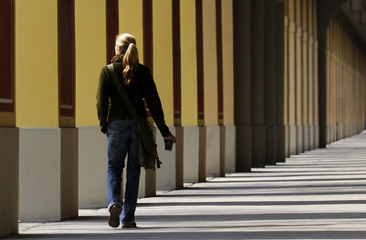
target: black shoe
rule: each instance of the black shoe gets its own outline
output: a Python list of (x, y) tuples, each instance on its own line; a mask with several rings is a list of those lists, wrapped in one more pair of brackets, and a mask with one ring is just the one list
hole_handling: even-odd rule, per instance
[(119, 216), (122, 210), (120, 206), (115, 204), (115, 205), (112, 206), (110, 210), (110, 214), (108, 223), (109, 225), (110, 226), (115, 228), (119, 226), (120, 222)]
[(122, 225), (122, 229), (123, 229), (138, 228), (135, 222), (134, 223), (126, 225)]

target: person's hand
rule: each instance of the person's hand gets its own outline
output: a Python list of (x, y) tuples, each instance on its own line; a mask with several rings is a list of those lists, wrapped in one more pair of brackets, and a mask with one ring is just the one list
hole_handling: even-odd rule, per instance
[(172, 134), (168, 135), (170, 136), (163, 138), (169, 140), (173, 140), (173, 143), (176, 143), (176, 137)]

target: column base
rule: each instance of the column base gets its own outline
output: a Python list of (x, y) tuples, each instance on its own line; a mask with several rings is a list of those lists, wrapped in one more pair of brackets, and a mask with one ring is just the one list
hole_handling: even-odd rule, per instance
[(303, 139), (303, 127), (304, 126), (300, 125), (295, 126), (297, 127), (297, 153), (301, 153), (304, 152)]
[(315, 145), (316, 147), (315, 140), (316, 136), (315, 135), (315, 126), (311, 125), (309, 127), (309, 145), (310, 149), (312, 149), (316, 148)]
[[(176, 189), (177, 183), (177, 176), (176, 171), (177, 167), (176, 160), (176, 146), (173, 146), (172, 151), (165, 151), (165, 145), (163, 139), (157, 129), (156, 134), (156, 140), (159, 157), (162, 162), (161, 168), (157, 170), (156, 177), (156, 187), (157, 191), (161, 190), (162, 191), (172, 190)], [(176, 131), (175, 127), (169, 127), (170, 132), (174, 135), (176, 135)]]
[(265, 138), (266, 140), (266, 127), (262, 125), (263, 126), (252, 126), (252, 167), (264, 167), (265, 165), (265, 161), (266, 143)]
[(209, 125), (205, 127), (207, 132), (206, 137), (207, 137), (206, 142), (206, 177), (219, 177), (220, 175), (220, 126), (216, 125)]
[(225, 125), (225, 173), (232, 173), (236, 172), (236, 126), (232, 125)]
[(265, 139), (265, 164), (268, 165), (275, 165), (276, 163), (276, 156), (277, 158), (276, 149), (276, 128), (273, 124), (272, 126), (266, 126)]
[(289, 155), (296, 155), (297, 153), (297, 130), (296, 125), (289, 125), (288, 128), (289, 147)]
[(1, 221), (0, 234), (0, 238), (9, 235), (18, 233), (18, 221), (19, 207), (18, 203), (19, 199), (19, 132), (18, 128), (0, 128), (0, 195), (2, 196), (0, 199), (0, 217)]
[(78, 216), (78, 128), (62, 128), (61, 131), (61, 220)]
[(106, 135), (101, 133), (99, 127), (79, 127), (78, 130), (79, 135), (78, 140), (79, 168), (78, 172), (79, 176), (79, 208), (99, 208), (106, 207), (106, 186), (107, 164), (108, 159), (107, 152), (107, 144)]
[(252, 130), (251, 126), (247, 125), (240, 125), (242, 126), (237, 126), (236, 130), (237, 138), (237, 142), (236, 155), (237, 159), (236, 164), (236, 170), (239, 172), (249, 172), (251, 171), (252, 161), (252, 142), (251, 138), (252, 134)]
[(312, 126), (314, 127), (314, 132), (315, 138), (314, 136), (315, 140), (314, 141), (315, 145), (313, 149), (315, 148), (315, 149), (319, 148), (320, 144), (320, 135), (319, 131), (320, 131), (319, 125)]
[(191, 126), (187, 127), (183, 127), (184, 134), (184, 138), (183, 163), (184, 167), (183, 168), (184, 178), (184, 182), (187, 183), (195, 183), (199, 181), (199, 127)]
[(308, 125), (303, 125), (303, 140), (304, 152), (307, 151), (309, 151), (310, 147), (310, 129)]
[(20, 128), (19, 131), (19, 218), (24, 222), (35, 222), (58, 221), (62, 220), (61, 215), (61, 168), (62, 164), (61, 157), (61, 130), (58, 128)]
[(285, 162), (285, 160), (288, 156), (288, 127), (283, 125), (281, 126), (276, 126), (276, 162)]

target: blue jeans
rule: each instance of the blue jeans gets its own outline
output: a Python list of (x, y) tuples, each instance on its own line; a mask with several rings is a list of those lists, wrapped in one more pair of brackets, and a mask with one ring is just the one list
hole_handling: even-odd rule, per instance
[[(135, 121), (131, 119), (124, 120), (114, 120), (109, 122), (107, 132), (108, 154), (107, 188), (107, 193), (108, 211), (115, 203), (123, 208), (120, 217), (122, 225), (128, 225), (134, 223), (135, 219), (135, 212), (138, 196), (139, 180), (141, 167), (138, 158), (138, 145), (139, 143), (137, 125)], [(121, 189), (121, 181), (122, 171), (125, 165), (125, 158), (128, 153), (127, 165), (126, 184), (123, 207), (120, 201)]]

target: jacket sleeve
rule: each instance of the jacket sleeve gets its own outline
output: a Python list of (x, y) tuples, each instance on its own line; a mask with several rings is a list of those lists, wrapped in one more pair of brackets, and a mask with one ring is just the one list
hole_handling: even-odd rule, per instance
[(146, 75), (145, 82), (144, 87), (145, 85), (145, 92), (144, 90), (145, 99), (153, 118), (161, 134), (164, 138), (170, 135), (171, 133), (165, 123), (164, 115), (160, 98), (158, 94), (157, 89), (151, 74), (148, 68), (146, 68)]
[(109, 86), (107, 83), (107, 77), (105, 72), (103, 68), (100, 74), (99, 83), (97, 94), (97, 112), (99, 121), (100, 129), (101, 127), (101, 132), (106, 133), (108, 124), (107, 120), (108, 116), (109, 98)]

